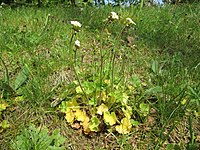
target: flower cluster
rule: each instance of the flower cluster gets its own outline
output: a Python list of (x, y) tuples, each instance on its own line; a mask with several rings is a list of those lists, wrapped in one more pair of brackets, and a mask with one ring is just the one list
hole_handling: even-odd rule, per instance
[(112, 21), (117, 20), (119, 20), (119, 15), (118, 17), (117, 13), (113, 12), (111, 12), (109, 18), (108, 16), (108, 20)]
[(125, 21), (126, 26), (132, 25), (136, 25), (136, 23), (130, 18), (126, 18), (126, 23)]
[(130, 18), (126, 18), (125, 24), (127, 25), (125, 26), (136, 25), (136, 23)]
[[(80, 22), (76, 21), (70, 21), (70, 22), (72, 26), (72, 30), (73, 28), (74, 32), (72, 36), (71, 41), (72, 43), (73, 37), (77, 34), (75, 33), (79, 32), (82, 26)], [(78, 40), (76, 40), (74, 44), (75, 44), (75, 46), (77, 49), (80, 48), (80, 41)]]
[(80, 22), (76, 21), (72, 21), (70, 22), (73, 27), (73, 30), (77, 32), (79, 32), (81, 27), (82, 26)]
[[(113, 22), (111, 21), (119, 20), (119, 17), (117, 13), (115, 12), (111, 12), (107, 19), (107, 20)], [(136, 25), (136, 23), (130, 18), (126, 18), (124, 24), (128, 27), (131, 25)]]

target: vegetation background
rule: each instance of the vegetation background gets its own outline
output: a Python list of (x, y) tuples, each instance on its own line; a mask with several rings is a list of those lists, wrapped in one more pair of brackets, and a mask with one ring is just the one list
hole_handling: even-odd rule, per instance
[[(0, 125), (0, 149), (33, 149), (37, 150), (56, 149), (140, 149), (183, 149), (192, 150), (199, 149), (200, 137), (200, 43), (200, 5), (198, 1), (166, 1), (162, 6), (150, 1), (127, 1), (130, 6), (122, 5), (124, 1), (115, 1), (111, 4), (105, 5), (106, 1), (94, 1), (34, 0), (19, 1), (9, 0), (0, 0)], [(99, 107), (104, 98), (113, 103), (109, 108), (109, 112), (117, 115), (117, 124), (121, 125), (119, 120), (128, 114), (120, 112), (121, 108), (131, 108), (131, 112), (127, 112), (131, 117), (131, 130), (126, 134), (120, 134), (114, 130), (115, 126), (106, 121), (105, 116), (92, 117)], [(66, 106), (71, 99), (75, 99), (79, 108), (89, 116), (94, 126), (99, 129), (86, 133), (77, 116), (74, 124), (69, 124), (66, 115), (67, 110)], [(69, 21), (79, 21), (82, 26), (78, 31), (71, 25)], [(124, 24), (125, 18), (130, 18), (137, 24), (132, 26)], [(120, 20), (111, 20), (110, 12), (116, 12)], [(80, 41), (80, 45), (74, 44), (76, 40)], [(106, 91), (105, 98), (102, 91)], [(112, 121), (114, 117), (108, 115)], [(120, 102), (126, 100), (127, 102)]]

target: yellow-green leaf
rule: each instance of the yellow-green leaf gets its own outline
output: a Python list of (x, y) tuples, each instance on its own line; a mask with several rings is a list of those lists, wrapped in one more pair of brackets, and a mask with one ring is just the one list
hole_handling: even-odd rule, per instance
[(79, 121), (84, 122), (86, 120), (87, 116), (86, 112), (83, 110), (83, 111), (79, 109), (77, 109), (75, 113), (75, 116), (78, 122)]
[(108, 111), (108, 107), (104, 104), (102, 103), (97, 109), (97, 114), (102, 115), (103, 113)]
[(1, 125), (3, 129), (5, 129), (9, 127), (9, 125), (8, 120), (3, 120), (1, 124), (0, 123), (0, 127)]
[(117, 118), (115, 113), (113, 111), (111, 114), (108, 112), (104, 112), (104, 118), (105, 122), (112, 126), (112, 125), (116, 124)]
[(129, 97), (126, 93), (123, 93), (122, 96), (122, 103), (123, 105), (127, 105), (127, 104)]
[(6, 109), (6, 107), (10, 106), (6, 103), (1, 103), (0, 106), (0, 111), (2, 111)]
[(15, 96), (15, 101), (18, 102), (24, 101), (24, 96), (17, 96), (16, 98)]
[(74, 122), (75, 116), (75, 115), (72, 109), (68, 108), (65, 113), (66, 114), (65, 119), (66, 119), (68, 123), (72, 124)]
[(144, 103), (142, 103), (139, 105), (140, 109), (140, 110), (143, 115), (143, 116), (147, 116), (149, 112), (149, 105)]
[(121, 120), (121, 124), (116, 126), (116, 130), (117, 132), (122, 134), (126, 134), (130, 132), (132, 127), (131, 120), (128, 118), (126, 117)]
[(77, 103), (76, 99), (72, 99), (71, 101), (67, 101), (66, 104), (67, 108), (70, 108), (75, 111), (77, 109), (78, 109), (79, 104)]
[(121, 125), (122, 123), (126, 128), (131, 129), (132, 128), (132, 124), (130, 118), (125, 117), (125, 119), (124, 117), (121, 121)]
[(184, 97), (184, 99), (182, 99), (181, 104), (184, 105), (185, 105), (187, 101)]
[(76, 90), (76, 93), (83, 93), (83, 92), (80, 86), (77, 86), (75, 90)]
[(83, 127), (84, 133), (87, 134), (90, 132), (89, 125), (89, 117), (86, 117), (84, 121), (80, 123)]
[(98, 127), (100, 123), (99, 124), (99, 119), (95, 116), (94, 115), (91, 119), (91, 122), (89, 124), (89, 128), (91, 131), (98, 132), (99, 128)]
[(130, 119), (132, 114), (132, 108), (130, 106), (126, 106), (126, 110), (123, 106), (122, 110), (125, 116), (126, 117)]

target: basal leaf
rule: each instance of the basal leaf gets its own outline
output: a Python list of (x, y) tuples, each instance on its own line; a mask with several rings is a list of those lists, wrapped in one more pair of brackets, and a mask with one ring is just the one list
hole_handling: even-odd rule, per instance
[(127, 105), (127, 104), (129, 97), (126, 93), (123, 93), (122, 96), (122, 105)]
[(1, 124), (0, 125), (3, 129), (5, 129), (9, 127), (10, 126), (8, 122), (8, 120), (3, 120)]
[(84, 122), (86, 120), (87, 116), (86, 112), (84, 111), (86, 110), (83, 110), (77, 109), (75, 113), (76, 120), (79, 121)]
[(151, 94), (155, 94), (163, 92), (162, 91), (162, 87), (158, 86), (154, 86), (156, 87), (153, 87), (149, 89), (146, 90), (145, 93), (150, 95)]
[(129, 118), (126, 117), (121, 120), (121, 124), (116, 126), (116, 130), (118, 133), (125, 134), (129, 133), (131, 130), (132, 126), (131, 122)]
[(104, 112), (104, 118), (105, 122), (112, 126), (112, 125), (116, 124), (117, 118), (115, 113), (113, 111), (111, 114), (108, 112)]
[(95, 116), (94, 115), (91, 119), (91, 122), (89, 124), (89, 128), (91, 131), (98, 132), (99, 128), (98, 130), (99, 123), (100, 125), (99, 119)]
[(74, 122), (75, 116), (75, 115), (72, 109), (68, 108), (65, 113), (66, 115), (65, 114), (65, 119), (66, 119), (68, 123), (72, 124)]
[(26, 80), (27, 80), (29, 75), (29, 71), (27, 66), (25, 66), (17, 76), (14, 82), (14, 86), (16, 91), (21, 85), (22, 87), (22, 84), (24, 84)]
[(152, 64), (151, 68), (154, 73), (157, 73), (158, 71), (158, 61), (154, 60), (152, 63)]
[(70, 108), (75, 111), (77, 109), (78, 109), (79, 104), (77, 102), (75, 98), (74, 97), (71, 101), (67, 101), (66, 103), (66, 107), (69, 108)]
[(89, 117), (86, 117), (84, 121), (80, 123), (83, 127), (84, 133), (87, 134), (90, 132), (89, 125), (89, 119), (90, 121)]
[(83, 93), (83, 92), (80, 86), (77, 86), (75, 90), (76, 90), (76, 93)]
[(142, 112), (143, 116), (147, 116), (149, 113), (149, 105), (144, 103), (142, 103), (138, 106), (140, 107), (140, 111)]
[(138, 126), (140, 123), (139, 122), (132, 119), (131, 118), (131, 122), (133, 126)]
[(104, 104), (102, 103), (97, 109), (97, 114), (102, 115), (103, 113), (108, 111), (108, 107)]
[(91, 105), (96, 106), (97, 105), (97, 101), (95, 97), (92, 97), (91, 100), (88, 101), (88, 104)]
[(123, 114), (124, 112), (125, 117), (130, 118), (131, 118), (132, 112), (132, 108), (129, 106), (124, 107), (126, 108), (122, 107)]
[(0, 103), (0, 112), (6, 109), (9, 105), (6, 103)]

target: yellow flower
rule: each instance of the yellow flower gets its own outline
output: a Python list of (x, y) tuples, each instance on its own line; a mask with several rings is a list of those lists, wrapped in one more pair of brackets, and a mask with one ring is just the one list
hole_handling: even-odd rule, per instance
[(126, 18), (126, 24), (127, 26), (132, 25), (136, 25), (136, 23), (130, 18)]
[(109, 18), (112, 22), (114, 20), (119, 20), (119, 17), (116, 12), (111, 12)]

